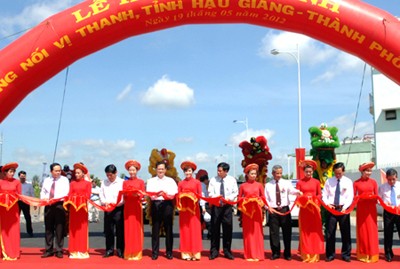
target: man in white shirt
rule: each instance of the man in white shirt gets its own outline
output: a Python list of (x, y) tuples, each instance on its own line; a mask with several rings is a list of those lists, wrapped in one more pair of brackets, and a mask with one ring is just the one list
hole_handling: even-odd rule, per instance
[[(59, 258), (63, 258), (64, 233), (66, 221), (66, 214), (63, 205), (63, 200), (61, 200), (45, 207), (44, 213), (45, 233), (45, 252), (42, 256), (43, 259), (54, 255)], [(61, 165), (58, 163), (52, 163), (50, 166), (50, 170), (51, 176), (44, 179), (41, 190), (40, 198), (49, 200), (54, 199), (62, 198), (67, 196), (69, 192), (69, 180), (65, 177), (61, 175)], [(54, 237), (55, 239), (55, 246), (54, 243)]]
[[(103, 256), (106, 258), (114, 255), (115, 237), (116, 235), (116, 255), (121, 258), (123, 258), (124, 248), (124, 218), (123, 213), (124, 209), (122, 200), (115, 208), (115, 209), (109, 212), (104, 212), (104, 229), (106, 244), (106, 250)], [(106, 207), (110, 205), (114, 205), (117, 203), (118, 197), (119, 192), (123, 189), (123, 179), (117, 175), (117, 169), (115, 165), (111, 164), (105, 167), (105, 171), (107, 178), (102, 182), (99, 195), (101, 204)]]
[(156, 163), (156, 168), (157, 176), (147, 180), (146, 191), (152, 193), (156, 194), (150, 197), (151, 201), (152, 234), (152, 260), (158, 259), (159, 251), (159, 241), (161, 225), (162, 223), (165, 231), (166, 256), (168, 260), (173, 258), (172, 252), (173, 248), (173, 221), (174, 209), (173, 200), (178, 191), (177, 185), (174, 179), (165, 176), (166, 170), (166, 164), (161, 161)]
[(300, 194), (299, 190), (294, 188), (289, 180), (282, 180), (282, 176), (283, 170), (281, 165), (274, 165), (272, 171), (273, 179), (265, 185), (265, 195), (268, 206), (267, 208), (269, 212), (268, 218), (268, 222), (270, 233), (270, 244), (272, 253), (271, 260), (274, 260), (280, 258), (281, 252), (279, 232), (279, 228), (281, 228), (283, 237), (284, 249), (283, 255), (285, 260), (291, 260), (291, 239), (292, 235), (291, 214), (281, 215), (279, 213), (283, 214), (290, 211), (289, 205), (290, 203), (289, 198), (289, 194)]
[[(212, 260), (219, 256), (220, 242), (220, 234), (221, 226), (222, 224), (223, 242), (223, 250), (225, 258), (232, 260), (234, 259), (231, 250), (233, 226), (232, 224), (233, 216), (232, 217), (233, 210), (232, 205), (226, 204), (221, 200), (220, 206), (212, 206), (211, 211), (211, 224), (212, 230), (210, 250), (210, 254), (209, 259)], [(226, 200), (231, 201), (236, 201), (238, 194), (238, 188), (236, 179), (228, 174), (230, 168), (229, 164), (223, 162), (218, 164), (217, 169), (217, 176), (210, 179), (208, 189), (209, 198), (219, 197), (220, 196)]]
[[(322, 191), (322, 198), (325, 204), (326, 204), (332, 209), (343, 213), (352, 204), (354, 196), (353, 185), (352, 180), (345, 176), (344, 177), (345, 167), (342, 162), (338, 162), (333, 167), (333, 172), (335, 176), (327, 180)], [(350, 214), (337, 216), (327, 211), (326, 226), (326, 261), (329, 262), (335, 259), (336, 226), (338, 222), (340, 228), (342, 245), (341, 254), (342, 259), (347, 262), (350, 262), (351, 248)]]
[[(33, 233), (31, 217), (30, 210), (30, 205), (26, 203), (21, 200), (18, 201), (19, 208), (20, 214), (22, 210), (25, 220), (26, 224), (26, 228), (27, 234), (31, 237), (33, 237)], [(33, 187), (31, 183), (26, 182), (26, 172), (21, 170), (18, 174), (19, 179), (21, 184), (22, 194), (22, 195), (30, 197), (34, 197), (34, 192)]]
[[(400, 204), (400, 184), (397, 180), (398, 175), (396, 170), (391, 168), (386, 171), (386, 176), (387, 182), (379, 187), (379, 194), (382, 199), (386, 205), (394, 207), (398, 207)], [(383, 216), (384, 228), (384, 245), (385, 259), (387, 262), (391, 262), (394, 256), (392, 248), (393, 244), (393, 236), (394, 226), (395, 224), (400, 238), (400, 216), (396, 215), (384, 210)]]

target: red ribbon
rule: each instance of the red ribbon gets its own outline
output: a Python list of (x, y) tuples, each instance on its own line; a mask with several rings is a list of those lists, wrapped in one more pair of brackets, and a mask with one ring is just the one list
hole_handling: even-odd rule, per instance
[[(333, 209), (322, 201), (324, 200), (319, 197), (307, 194), (305, 195), (298, 196), (289, 211), (284, 213), (276, 212), (280, 215), (286, 215), (290, 213), (295, 205), (302, 207), (312, 204), (317, 207), (321, 205), (332, 214), (337, 216), (349, 214), (356, 207), (359, 200), (375, 200), (382, 206), (384, 210), (392, 214), (400, 215), (400, 206), (396, 206), (396, 207), (388, 205), (378, 195), (366, 194), (355, 196), (352, 203), (345, 211), (341, 212)], [(54, 199), (41, 199), (8, 192), (0, 192), (0, 206), (6, 207), (8, 209), (14, 205), (18, 199), (33, 206), (45, 206), (53, 204), (60, 201), (65, 201), (64, 204), (73, 204), (77, 208), (81, 208), (85, 201), (81, 197), (78, 199), (65, 197)], [(124, 195), (133, 195), (138, 196), (142, 199), (144, 196), (153, 197), (163, 197), (164, 200), (173, 200), (177, 199), (178, 195), (172, 197), (162, 192), (147, 192), (139, 190), (123, 190), (125, 191), (120, 191), (116, 203), (109, 204), (105, 206), (98, 205), (94, 202), (88, 199), (87, 202), (91, 204), (95, 207), (103, 211), (109, 212), (115, 209), (116, 206), (120, 204)], [(240, 205), (244, 203), (248, 197), (241, 197), (236, 201), (226, 200), (220, 196), (211, 198), (192, 193), (192, 195), (209, 203), (210, 205), (219, 206), (221, 201), (225, 204), (234, 205), (239, 203), (239, 210), (244, 209)], [(269, 207), (267, 201), (263, 198), (259, 197), (263, 203), (259, 202), (260, 206), (263, 204)], [(79, 200), (79, 205), (74, 203)]]

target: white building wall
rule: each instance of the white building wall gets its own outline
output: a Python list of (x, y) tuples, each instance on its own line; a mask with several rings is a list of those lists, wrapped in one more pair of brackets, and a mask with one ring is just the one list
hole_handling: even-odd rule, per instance
[[(374, 69), (373, 74), (373, 91), (372, 108), (375, 126), (375, 137), (376, 159), (377, 167), (386, 167), (392, 164), (400, 163), (400, 90), (400, 86), (395, 83)], [(397, 119), (393, 120), (386, 120), (386, 110), (396, 110)]]

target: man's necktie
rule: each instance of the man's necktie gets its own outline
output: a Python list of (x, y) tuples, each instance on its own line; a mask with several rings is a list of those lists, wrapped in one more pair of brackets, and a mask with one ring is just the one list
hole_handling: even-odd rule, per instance
[(223, 197), (221, 198), (225, 198), (224, 182), (224, 180), (221, 180), (220, 191), (220, 195)]
[(390, 199), (391, 205), (393, 206), (397, 206), (396, 198), (396, 194), (395, 191), (394, 186), (391, 186)]
[(340, 180), (337, 180), (337, 184), (335, 192), (334, 201), (334, 205), (341, 205), (339, 204), (340, 202)]
[(276, 184), (276, 204), (279, 208), (281, 205), (281, 195), (279, 185), (277, 181)]
[(54, 178), (50, 191), (49, 199), (53, 199), (54, 198), (55, 190), (55, 180)]
[[(220, 196), (221, 194), (222, 198), (225, 198), (224, 182), (224, 181), (225, 180), (221, 179), (220, 192)], [(220, 202), (220, 206), (223, 206), (223, 202), (221, 198)]]

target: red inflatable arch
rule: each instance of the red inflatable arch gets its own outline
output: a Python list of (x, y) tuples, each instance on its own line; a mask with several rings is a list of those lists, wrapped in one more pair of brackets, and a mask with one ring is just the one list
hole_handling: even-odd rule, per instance
[(162, 29), (186, 24), (245, 23), (301, 33), (357, 56), (376, 68), (400, 85), (400, 24), (397, 18), (386, 12), (357, 0), (157, 0), (94, 0), (83, 2), (49, 18), (0, 51), (0, 122), (33, 90), (72, 63), (81, 58), (126, 38)]

